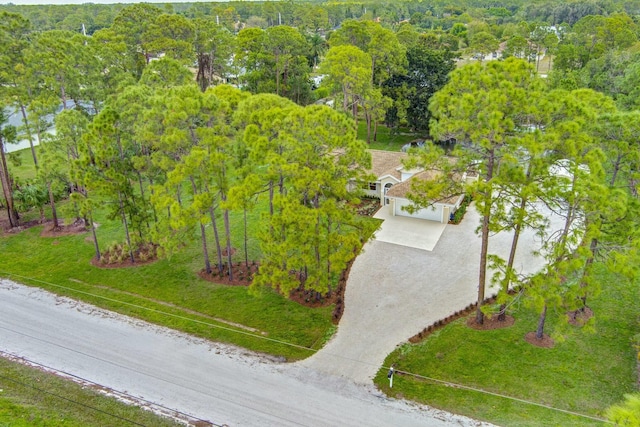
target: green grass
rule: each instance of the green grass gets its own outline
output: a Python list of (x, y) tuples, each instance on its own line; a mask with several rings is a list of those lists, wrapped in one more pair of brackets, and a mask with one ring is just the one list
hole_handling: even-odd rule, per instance
[[(636, 378), (636, 356), (631, 342), (638, 329), (637, 323), (639, 292), (638, 283), (628, 283), (599, 267), (598, 272), (603, 288), (602, 294), (589, 302), (596, 315), (596, 332), (592, 333), (558, 323), (561, 312), (549, 317), (548, 331), (563, 332), (566, 339), (551, 349), (538, 348), (527, 343), (523, 338), (527, 332), (535, 330), (537, 314), (521, 307), (515, 314), (516, 324), (510, 328), (488, 331), (478, 331), (467, 327), (464, 318), (454, 322), (419, 344), (402, 346), (387, 358), (385, 365), (395, 364), (399, 370), (492, 392), (602, 419), (606, 407), (623, 400), (623, 395), (634, 390)], [(375, 381), (381, 389), (393, 395), (416, 400), (438, 408), (505, 426), (589, 426), (603, 424), (598, 421), (479, 392), (450, 387), (424, 379), (418, 379), (405, 375), (397, 375), (391, 390), (389, 386), (384, 368), (377, 375)]]
[[(241, 286), (225, 286), (201, 280), (196, 273), (204, 267), (198, 236), (194, 236), (181, 251), (154, 263), (137, 267), (108, 269), (95, 267), (90, 262), (95, 254), (90, 234), (49, 238), (40, 237), (42, 225), (0, 239), (0, 271), (0, 275), (28, 285), (36, 286), (112, 310), (209, 339), (232, 344), (292, 360), (304, 359), (321, 347), (332, 330), (331, 316), (334, 307), (308, 308), (286, 299), (271, 289), (264, 289), (256, 294)], [(107, 219), (105, 211), (101, 211), (93, 218), (99, 225), (97, 233), (102, 250), (113, 242), (125, 242), (121, 222)], [(235, 213), (232, 222), (233, 245), (237, 250), (234, 256), (234, 262), (244, 261), (242, 213)], [(249, 218), (249, 235), (255, 235), (257, 224), (256, 218), (266, 207), (261, 205)], [(249, 260), (259, 260), (260, 252), (256, 240), (249, 240)], [(208, 227), (210, 258), (215, 262), (215, 249), (212, 230)], [(29, 156), (24, 158), (23, 177), (29, 174)], [(27, 213), (22, 220), (38, 217), (36, 213)], [(65, 212), (64, 203), (59, 203), (60, 212)], [(30, 154), (26, 149), (20, 155)]]
[(0, 426), (25, 427), (83, 427), (88, 426), (119, 427), (125, 425), (139, 425), (165, 427), (182, 425), (167, 418), (161, 417), (135, 406), (125, 404), (112, 397), (108, 397), (91, 388), (83, 386), (49, 373), (19, 364), (0, 357)]
[[(314, 309), (308, 308), (288, 300), (270, 290), (265, 290), (258, 295), (250, 295), (247, 288), (218, 285), (199, 279), (196, 273), (202, 263), (195, 244), (168, 259), (137, 267), (109, 269), (97, 268), (90, 264), (93, 253), (92, 243), (86, 240), (88, 234), (53, 238), (40, 238), (41, 225), (0, 240), (0, 253), (16, 255), (0, 257), (0, 275), (26, 284), (38, 286), (54, 292), (83, 300), (113, 310), (210, 339), (234, 344), (254, 350), (295, 359), (308, 357), (311, 351), (277, 343), (266, 339), (278, 340), (304, 347), (313, 347), (321, 341), (327, 329), (331, 327), (332, 306)], [(214, 319), (221, 319), (258, 330), (257, 337), (233, 331), (247, 332), (247, 329), (233, 327)], [(104, 235), (105, 229), (97, 231)]]
[[(30, 148), (10, 153), (8, 155), (8, 168), (10, 169), (12, 176), (20, 182), (24, 182), (25, 180), (35, 178), (36, 173)], [(37, 157), (39, 151), (39, 147), (35, 146), (36, 155)]]
[[(413, 140), (425, 136), (410, 132), (407, 128), (402, 128), (397, 132), (379, 123), (377, 133), (377, 140), (370, 143), (369, 148), (374, 149), (392, 151), (400, 151), (403, 145)], [(367, 135), (366, 122), (363, 120), (359, 120), (358, 125), (358, 138), (366, 142)]]

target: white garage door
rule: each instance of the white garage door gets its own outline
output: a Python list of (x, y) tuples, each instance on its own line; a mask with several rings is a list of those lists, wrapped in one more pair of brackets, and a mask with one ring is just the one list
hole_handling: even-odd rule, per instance
[(411, 214), (405, 210), (402, 209), (403, 206), (408, 206), (412, 204), (407, 200), (395, 199), (395, 215), (424, 219), (440, 222), (442, 221), (442, 213), (443, 205), (436, 205), (429, 208), (421, 209)]

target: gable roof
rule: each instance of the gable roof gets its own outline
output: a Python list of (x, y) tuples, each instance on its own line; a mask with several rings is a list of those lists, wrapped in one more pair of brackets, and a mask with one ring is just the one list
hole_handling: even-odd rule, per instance
[(401, 152), (395, 152), (380, 150), (370, 150), (372, 162), (371, 173), (377, 177), (375, 178), (380, 178), (389, 175), (395, 178), (399, 181), (401, 180), (401, 173), (398, 169), (402, 167), (402, 160), (408, 158), (408, 154)]
[[(431, 170), (426, 171), (423, 171), (416, 174), (410, 179), (392, 186), (387, 192), (385, 196), (392, 198), (407, 198), (407, 194), (411, 191), (411, 182), (414, 180), (423, 180), (427, 181), (436, 179), (442, 172)], [(458, 194), (433, 202), (435, 203), (447, 205), (455, 205), (463, 195), (462, 194)]]

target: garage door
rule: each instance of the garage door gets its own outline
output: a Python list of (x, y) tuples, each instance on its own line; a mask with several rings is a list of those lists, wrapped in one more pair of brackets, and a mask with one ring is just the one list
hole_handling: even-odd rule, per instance
[(411, 214), (405, 210), (402, 209), (403, 206), (407, 206), (411, 205), (411, 202), (407, 200), (395, 199), (395, 215), (424, 219), (440, 222), (442, 221), (442, 205), (437, 205), (432, 207), (421, 209)]

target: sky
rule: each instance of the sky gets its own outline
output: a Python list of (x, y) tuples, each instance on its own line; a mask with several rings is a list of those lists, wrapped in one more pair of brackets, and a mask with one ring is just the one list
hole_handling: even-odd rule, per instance
[[(139, 3), (142, 1), (128, 0), (0, 0), (0, 5), (11, 3), (17, 5), (40, 5), (47, 4), (54, 5), (77, 4), (93, 3), (98, 4), (130, 3)], [(225, 1), (227, 0), (149, 0), (143, 0), (147, 3), (179, 3), (188, 2), (192, 3), (201, 2), (206, 2)]]

